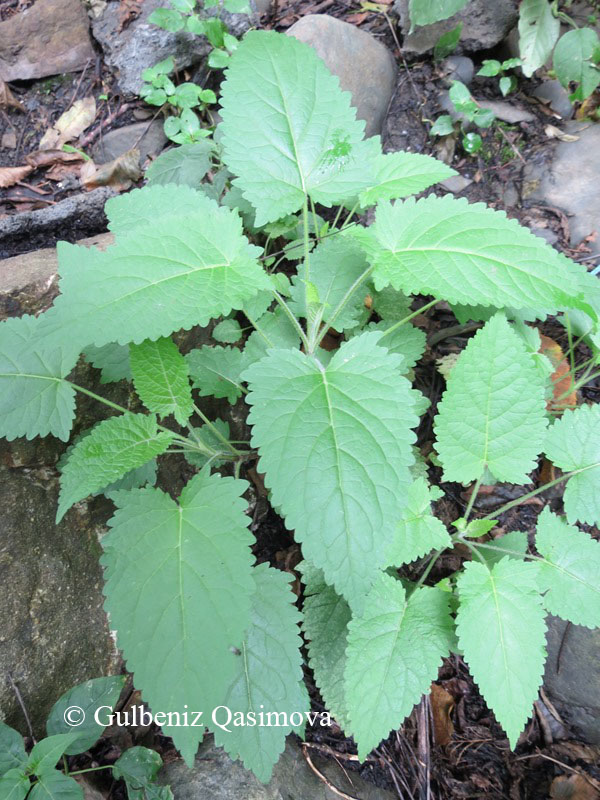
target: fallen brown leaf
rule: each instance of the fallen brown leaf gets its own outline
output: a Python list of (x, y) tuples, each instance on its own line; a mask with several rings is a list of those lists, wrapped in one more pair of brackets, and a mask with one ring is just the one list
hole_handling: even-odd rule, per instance
[(588, 780), (578, 773), (567, 776), (563, 775), (555, 778), (552, 782), (550, 790), (550, 797), (554, 800), (599, 800), (600, 794)]
[(15, 149), (17, 144), (17, 139), (16, 134), (12, 131), (8, 131), (1, 136), (0, 143), (0, 147), (8, 149)]
[(25, 109), (21, 103), (16, 99), (8, 86), (1, 77), (0, 80), (0, 108), (4, 108), (11, 107), (23, 112), (25, 112)]
[(53, 149), (51, 150), (39, 150), (31, 153), (25, 156), (25, 161), (35, 169), (50, 166), (57, 163), (62, 163), (78, 161), (83, 161), (82, 155), (76, 152), (65, 152), (61, 150)]
[(346, 17), (346, 21), (355, 25), (360, 26), (367, 18), (370, 13), (365, 11), (350, 15), (350, 16)]
[(577, 404), (577, 392), (570, 391), (572, 384), (569, 364), (559, 344), (550, 337), (540, 334), (541, 343), (539, 352), (546, 356), (550, 361), (554, 369), (551, 379), (553, 386), (553, 395), (547, 404), (548, 410), (561, 411), (567, 408), (575, 408)]
[[(90, 161), (84, 164), (81, 171), (81, 183), (87, 190), (103, 186), (111, 186), (120, 191), (130, 188), (131, 184), (142, 177), (142, 172), (139, 165), (140, 155), (139, 149), (133, 148), (112, 161), (105, 164), (96, 169), (94, 164)], [(90, 171), (93, 166), (95, 171)]]
[(0, 188), (6, 188), (11, 186), (20, 181), (32, 172), (33, 167), (26, 165), (28, 166), (10, 167), (0, 167)]
[(441, 686), (432, 682), (430, 698), (433, 722), (434, 736), (435, 743), (441, 746), (445, 746), (450, 742), (454, 729), (451, 714), (455, 704), (453, 696)]
[(574, 135), (565, 133), (560, 129), (553, 125), (549, 124), (544, 128), (546, 135), (550, 138), (556, 138), (564, 142), (573, 142), (577, 141), (581, 137)]
[(80, 163), (60, 163), (60, 162), (53, 165), (45, 174), (45, 179), (53, 181), (63, 181), (67, 176), (72, 175), (80, 178), (81, 171), (81, 167)]
[(65, 143), (77, 138), (94, 121), (96, 113), (96, 103), (94, 97), (88, 97), (77, 101), (65, 112), (59, 118), (52, 127), (47, 130), (39, 144), (39, 150), (59, 149)]

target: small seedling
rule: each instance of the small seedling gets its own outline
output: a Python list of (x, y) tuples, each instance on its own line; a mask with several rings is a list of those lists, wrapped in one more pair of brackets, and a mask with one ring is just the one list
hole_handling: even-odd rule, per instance
[(515, 90), (517, 86), (517, 79), (515, 75), (505, 75), (507, 71), (522, 65), (521, 58), (511, 58), (501, 62), (494, 59), (484, 60), (481, 68), (476, 74), (480, 76), (493, 77), (500, 76), (499, 83), (500, 90), (503, 96), (506, 96)]

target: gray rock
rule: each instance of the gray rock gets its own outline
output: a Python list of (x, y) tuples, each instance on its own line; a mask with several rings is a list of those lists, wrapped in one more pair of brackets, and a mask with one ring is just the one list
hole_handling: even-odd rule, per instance
[(34, 5), (0, 23), (0, 78), (5, 81), (24, 80), (80, 70), (96, 56), (89, 35), (89, 21), (81, 0), (38, 0)]
[[(312, 771), (303, 756), (296, 737), (289, 737), (286, 748), (274, 769), (272, 778), (268, 785), (263, 785), (238, 761), (233, 762), (223, 750), (214, 746), (210, 738), (201, 745), (194, 767), (190, 770), (180, 761), (169, 764), (161, 772), (159, 781), (172, 787), (175, 800), (231, 800), (235, 799), (246, 800), (338, 800), (339, 796), (330, 790)], [(335, 761), (320, 757), (311, 749), (309, 753), (314, 764), (338, 790), (359, 800), (393, 800), (394, 794), (365, 781), (353, 772), (347, 772)]]
[(445, 73), (445, 81), (449, 86), (454, 81), (459, 81), (468, 86), (472, 81), (474, 76), (474, 63), (470, 58), (465, 56), (452, 55), (443, 60), (441, 67)]
[(440, 183), (440, 186), (444, 187), (448, 191), (454, 194), (458, 194), (466, 189), (467, 187), (473, 183), (473, 180), (461, 175), (454, 175)]
[(521, 122), (532, 121), (536, 119), (535, 115), (529, 111), (513, 104), (509, 102), (501, 101), (493, 101), (484, 99), (477, 101), (482, 108), (491, 109), (497, 118), (510, 124), (516, 124)]
[[(1, 262), (0, 297), (0, 319), (27, 314), (36, 314), (49, 308), (58, 293), (58, 263), (56, 248), (46, 248), (6, 259)], [(79, 245), (96, 245), (103, 249), (113, 241), (113, 234), (107, 233), (79, 241)]]
[[(169, 6), (168, 0), (144, 0), (140, 16), (121, 30), (120, 0), (110, 0), (103, 11), (92, 23), (93, 34), (103, 49), (105, 62), (116, 71), (120, 87), (126, 95), (138, 95), (143, 82), (141, 76), (143, 70), (170, 56), (174, 57), (177, 68), (181, 69), (200, 62), (212, 48), (206, 38), (181, 31), (176, 33), (167, 32), (148, 22), (148, 17), (156, 8)], [(221, 15), (233, 35), (240, 36), (256, 21), (255, 15), (232, 14), (222, 11)], [(215, 10), (211, 8), (210, 14), (214, 16)]]
[[(54, 520), (57, 505), (58, 483), (55, 464), (67, 445), (51, 437), (43, 439), (7, 441), (0, 438), (0, 583), (4, 588), (0, 595), (0, 718), (26, 734), (25, 720), (10, 683), (9, 674), (20, 691), (37, 736), (45, 735), (45, 720), (52, 705), (67, 689), (90, 678), (118, 672), (120, 663), (103, 608), (99, 536), (111, 511), (110, 505), (102, 500), (79, 504), (56, 527)], [(54, 248), (3, 260), (0, 272), (0, 319), (26, 312), (35, 313), (48, 308), (57, 292), (57, 260)], [(95, 404), (84, 403), (78, 406), (82, 427), (91, 425), (91, 409), (97, 415)], [(90, 386), (92, 369), (80, 365), (76, 380)], [(107, 244), (110, 238), (95, 237), (85, 243)]]
[(128, 151), (135, 145), (140, 150), (140, 163), (144, 163), (145, 159), (150, 155), (155, 156), (162, 150), (168, 140), (164, 133), (162, 121), (157, 119), (150, 123), (146, 121), (128, 125), (111, 131), (101, 138), (91, 151), (95, 163), (102, 164), (109, 162)]
[(456, 27), (461, 21), (463, 25), (460, 41), (457, 48), (457, 53), (474, 52), (491, 48), (502, 40), (517, 20), (516, 4), (509, 0), (472, 0), (461, 11), (449, 18), (424, 27), (419, 27), (410, 33), (409, 0), (395, 0), (394, 9), (400, 18), (401, 31), (404, 35), (403, 48), (407, 53), (423, 54), (433, 49), (441, 35)]
[(0, 538), (0, 581), (4, 589), (0, 594), (0, 617), (2, 624), (0, 639), (0, 719), (26, 733), (25, 721), (10, 682), (11, 677), (19, 690), (37, 736), (45, 735), (45, 721), (52, 704), (69, 688), (88, 679), (118, 672), (119, 660), (103, 609), (102, 572), (99, 564), (100, 548), (98, 536), (108, 515), (82, 504), (58, 525), (54, 525), (59, 483), (50, 463), (64, 449), (64, 445), (45, 443), (45, 448), (32, 448), (30, 443), (17, 441), (0, 443), (0, 461), (13, 467), (0, 466), (0, 503), (3, 511)]
[(574, 108), (569, 99), (568, 93), (558, 80), (549, 80), (544, 82), (533, 90), (532, 95), (537, 98), (547, 103), (551, 109), (560, 115), (563, 119), (569, 119), (573, 116)]
[[(533, 159), (527, 163), (524, 175), (524, 195), (529, 199), (541, 201), (545, 204), (563, 209), (570, 217), (571, 244), (576, 245), (585, 237), (596, 231), (600, 234), (600, 163), (597, 156), (600, 151), (600, 126), (582, 122), (570, 121), (564, 125), (565, 132), (580, 137), (575, 142), (558, 142), (549, 163)], [(593, 254), (600, 254), (600, 236), (587, 244)]]
[(366, 137), (379, 134), (394, 90), (396, 71), (395, 61), (388, 49), (371, 35), (350, 24), (327, 15), (305, 15), (288, 29), (287, 33), (312, 46), (333, 74), (339, 77), (342, 89), (351, 92), (353, 104), (357, 110), (357, 116), (366, 122)]
[(600, 663), (598, 656), (600, 649), (600, 629), (591, 630), (584, 627), (571, 625), (555, 617), (549, 617), (548, 636), (548, 656), (544, 681), (544, 688), (550, 699), (569, 726), (585, 741), (592, 744), (600, 744)]

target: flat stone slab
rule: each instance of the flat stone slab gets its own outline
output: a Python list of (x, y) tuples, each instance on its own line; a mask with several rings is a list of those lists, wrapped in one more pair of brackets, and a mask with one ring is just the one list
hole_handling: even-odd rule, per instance
[(536, 200), (563, 210), (568, 214), (571, 234), (571, 244), (575, 246), (590, 234), (597, 233), (595, 240), (589, 242), (591, 253), (600, 254), (600, 125), (587, 122), (568, 121), (564, 126), (565, 133), (580, 137), (575, 142), (557, 142), (552, 158), (548, 164), (530, 161), (525, 170), (524, 195), (530, 200)]
[(38, 0), (31, 7), (0, 23), (0, 78), (6, 81), (34, 79), (56, 74), (82, 70), (89, 60), (96, 58), (89, 34), (89, 21), (82, 0)]

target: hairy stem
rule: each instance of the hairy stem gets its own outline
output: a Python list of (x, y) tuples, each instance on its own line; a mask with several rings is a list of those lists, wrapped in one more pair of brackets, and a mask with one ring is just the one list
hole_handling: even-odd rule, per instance
[(206, 426), (210, 429), (217, 439), (221, 442), (228, 448), (230, 452), (237, 456), (242, 455), (221, 432), (206, 416), (199, 407), (194, 404), (194, 411), (202, 420)]
[(402, 319), (395, 323), (383, 332), (380, 341), (400, 327), (411, 320), (415, 317), (424, 312), (440, 301), (438, 299), (434, 299)]
[(464, 515), (465, 522), (466, 520), (467, 522), (473, 507), (481, 485), (483, 478), (482, 474), (476, 481), (471, 492), (468, 503)]
[(349, 288), (338, 305), (334, 310), (330, 317), (326, 321), (319, 333), (315, 332), (315, 338), (310, 341), (310, 348), (309, 352), (314, 353), (316, 349), (320, 344), (329, 329), (335, 322), (347, 304), (354, 293), (367, 279), (373, 271), (373, 267), (370, 266), (359, 276)]
[[(84, 394), (100, 402), (109, 407), (122, 413), (130, 413), (129, 409), (119, 405), (85, 388), (73, 383), (67, 381), (75, 390)], [(162, 425), (158, 424), (158, 428), (170, 434), (179, 441), (188, 442), (189, 439), (181, 435), (176, 433), (167, 427)]]
[(308, 340), (299, 322), (282, 296), (277, 291), (273, 291), (275, 299), (282, 309), (296, 330), (306, 350), (308, 350)]

